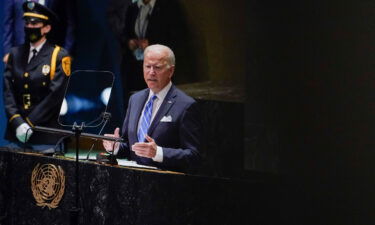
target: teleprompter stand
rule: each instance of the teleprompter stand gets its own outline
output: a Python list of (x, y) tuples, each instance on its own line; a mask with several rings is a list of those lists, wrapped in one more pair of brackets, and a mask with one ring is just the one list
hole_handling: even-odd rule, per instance
[[(79, 204), (79, 143), (80, 137), (84, 137), (97, 140), (108, 140), (116, 142), (121, 142), (124, 140), (121, 138), (104, 136), (100, 135), (91, 134), (82, 132), (85, 126), (85, 124), (77, 125), (75, 122), (74, 124), (71, 131), (67, 130), (52, 128), (37, 126), (33, 127), (32, 129), (36, 131), (38, 131), (50, 133), (61, 134), (59, 135), (75, 136), (76, 148), (75, 172), (76, 189), (75, 192), (75, 204), (70, 211), (71, 213), (71, 217), (70, 224), (74, 225), (78, 225), (79, 220), (79, 214), (81, 210)], [(111, 158), (114, 158), (113, 154)]]

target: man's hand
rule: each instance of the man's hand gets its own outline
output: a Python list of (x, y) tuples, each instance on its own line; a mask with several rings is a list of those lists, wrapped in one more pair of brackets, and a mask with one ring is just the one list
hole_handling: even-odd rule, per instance
[(149, 44), (148, 39), (140, 39), (138, 42), (139, 47), (143, 50), (145, 50), (145, 48), (149, 46)]
[(3, 60), (4, 64), (7, 64), (9, 56), (9, 53), (8, 53), (4, 55)]
[[(103, 145), (107, 152), (111, 152), (119, 149), (119, 144), (121, 143), (107, 140), (103, 140)], [(120, 131), (121, 130), (117, 127), (114, 132), (114, 134), (106, 134), (103, 136), (114, 137), (120, 137), (119, 133)]]
[(154, 158), (156, 154), (157, 149), (157, 145), (153, 139), (147, 135), (146, 136), (146, 140), (149, 142), (138, 142), (133, 145), (132, 146), (132, 151), (134, 151), (136, 155), (143, 157), (150, 158)]
[(21, 125), (16, 128), (16, 136), (19, 141), (23, 143), (26, 143), (29, 139), (33, 133), (33, 132), (30, 126), (26, 123), (22, 123)]
[(136, 39), (130, 39), (128, 42), (128, 48), (132, 51), (133, 51), (138, 48), (138, 44)]

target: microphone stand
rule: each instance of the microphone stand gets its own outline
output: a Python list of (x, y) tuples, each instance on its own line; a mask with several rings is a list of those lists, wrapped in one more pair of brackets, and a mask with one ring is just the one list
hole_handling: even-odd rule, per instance
[[(104, 123), (101, 129), (98, 134), (98, 135), (102, 135), (101, 134), (104, 128), (110, 119), (111, 117), (111, 113), (105, 112), (103, 112), (101, 116), (103, 118), (104, 122)], [(89, 158), (90, 154), (93, 149), (94, 146), (97, 141), (97, 139), (93, 140), (95, 141), (91, 146), (87, 154), (86, 160), (90, 160)]]
[(75, 201), (75, 205), (72, 207), (71, 212), (71, 219), (70, 224), (77, 225), (79, 224), (79, 214), (81, 210), (80, 206), (79, 205), (79, 139), (84, 128), (85, 124), (83, 121), (79, 127), (76, 122), (75, 122), (72, 128), (72, 132), (73, 131), (75, 135), (76, 147), (76, 151), (75, 170), (75, 180), (76, 186)]

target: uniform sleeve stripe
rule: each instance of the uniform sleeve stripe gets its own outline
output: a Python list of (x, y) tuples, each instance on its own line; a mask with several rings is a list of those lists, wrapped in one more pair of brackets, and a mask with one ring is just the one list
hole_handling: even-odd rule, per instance
[(14, 120), (16, 118), (22, 116), (20, 114), (16, 114), (12, 116), (9, 120), (9, 122), (13, 122), (11, 121)]

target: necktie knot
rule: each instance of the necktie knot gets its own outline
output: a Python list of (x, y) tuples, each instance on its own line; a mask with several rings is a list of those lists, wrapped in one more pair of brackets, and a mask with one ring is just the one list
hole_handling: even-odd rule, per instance
[(31, 53), (32, 51), (32, 55), (29, 61), (30, 62), (35, 58), (38, 52), (35, 48), (33, 49), (32, 49)]
[(149, 101), (153, 101), (152, 102), (158, 97), (155, 95), (153, 95), (150, 99)]

